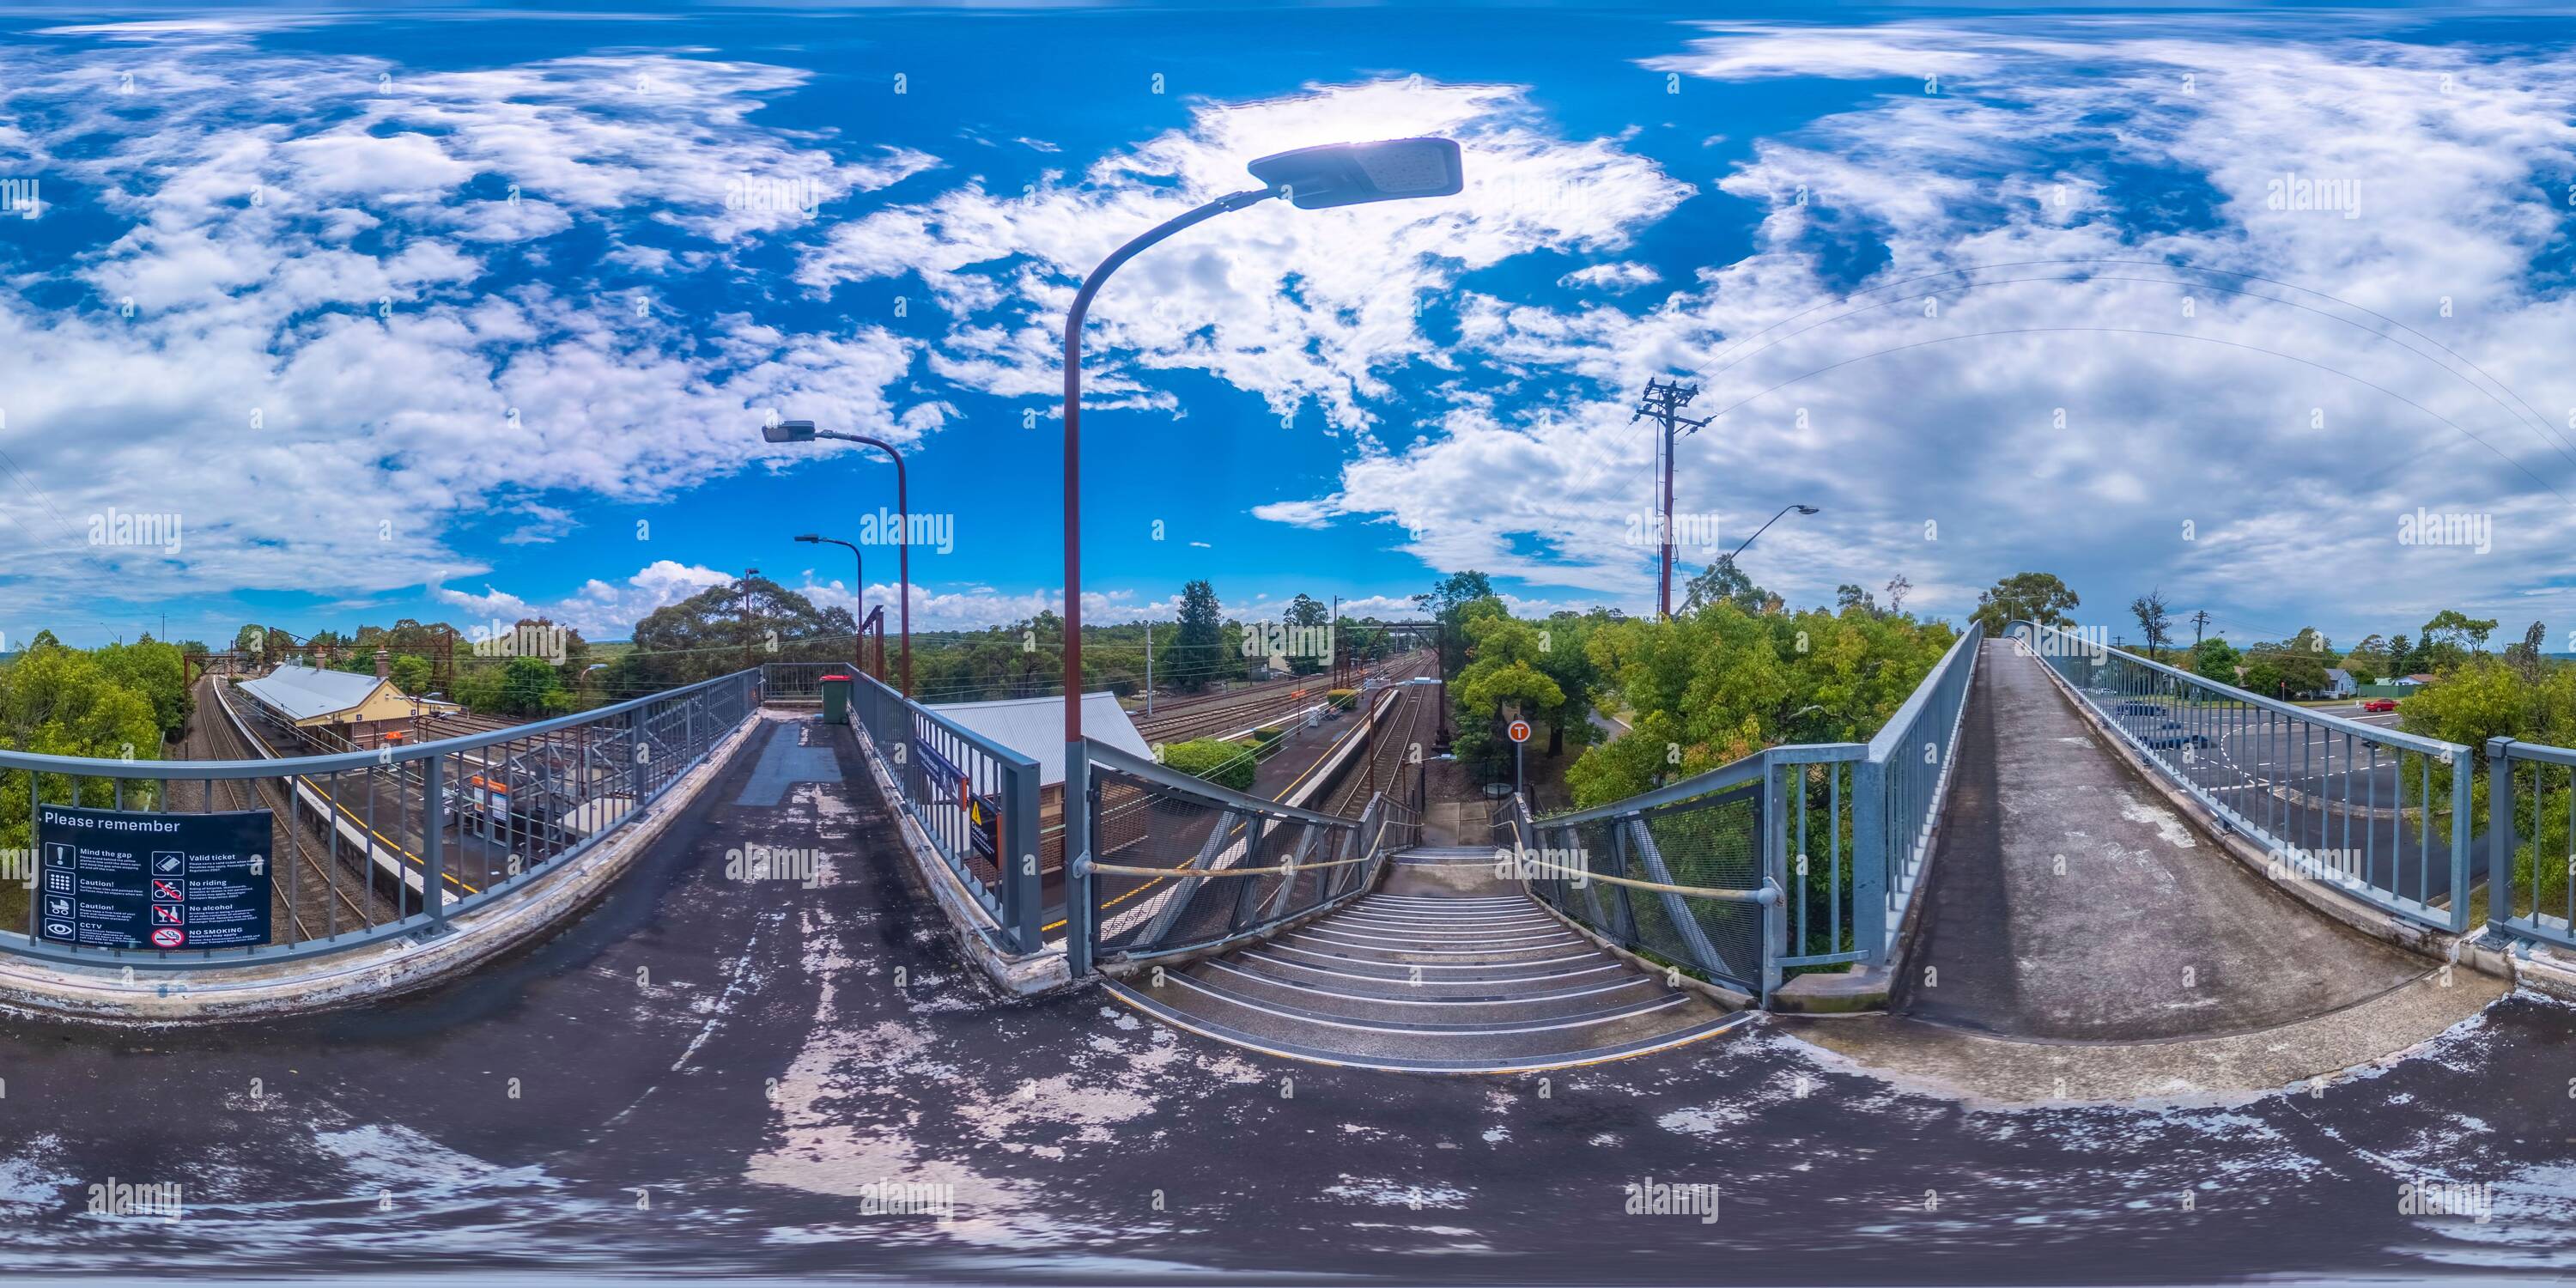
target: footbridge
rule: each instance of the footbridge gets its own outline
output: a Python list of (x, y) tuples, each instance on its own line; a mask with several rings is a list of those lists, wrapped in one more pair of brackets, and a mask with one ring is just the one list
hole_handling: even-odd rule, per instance
[[(1972, 628), (1869, 743), (1783, 746), (1605, 807), (1540, 818), (1504, 800), (1482, 845), (1430, 845), (1406, 803), (1377, 793), (1350, 815), (1221, 788), (1103, 748), (1081, 750), (1072, 808), (1050, 807), (1034, 764), (859, 676), (847, 723), (787, 705), (765, 668), (590, 713), (357, 756), (240, 755), (262, 730), (201, 702), (205, 760), (102, 763), (0, 753), (51, 804), (130, 813), (268, 813), (281, 879), (271, 945), (160, 950), (1, 934), (0, 1155), (15, 1256), (43, 1270), (193, 1268), (343, 1276), (393, 1247), (423, 1269), (644, 1261), (667, 1270), (1004, 1278), (1059, 1250), (1132, 1264), (1491, 1279), (1462, 1246), (1615, 1281), (1687, 1280), (1716, 1258), (1785, 1280), (1837, 1254), (1913, 1279), (1933, 1247), (1954, 1277), (1998, 1281), (2036, 1258), (2076, 1278), (2116, 1255), (2210, 1280), (2258, 1266), (2484, 1266), (2498, 1236), (2563, 1250), (2576, 1114), (2550, 1059), (2567, 1045), (2565, 830), (2576, 752), (2518, 744), (2460, 748), (2260, 700), (2061, 633), (2025, 626), (1993, 640)], [(1728, 1216), (1660, 1241), (1617, 1215), (1640, 1184), (1724, 1184)], [(2493, 1225), (2400, 1216), (2393, 1196), (2427, 1184), (2493, 1183)], [(186, 1221), (122, 1225), (86, 1199), (103, 1182), (185, 1194)], [(1960, 1230), (2047, 1229), (2047, 1243), (1957, 1241)]]
[[(1972, 624), (1869, 743), (1786, 744), (1607, 806), (1539, 818), (1506, 799), (1481, 844), (1427, 848), (1409, 803), (1378, 794), (1356, 818), (1303, 810), (1217, 786), (1095, 742), (1070, 749), (1072, 846), (974, 835), (960, 802), (1010, 793), (1010, 753), (966, 746), (935, 717), (882, 692), (861, 703), (867, 752), (916, 824), (913, 848), (994, 976), (1025, 992), (1102, 978), (1108, 998), (1155, 1023), (1275, 1057), (1383, 1069), (1461, 1073), (1526, 1072), (1659, 1052), (1716, 1037), (1756, 1016), (1871, 1015), (1867, 1022), (1786, 1021), (1827, 1046), (1974, 1084), (2023, 1054), (1993, 1045), (2168, 1046), (2161, 1059), (2076, 1068), (2050, 1082), (2127, 1096), (2169, 1085), (2197, 1060), (2276, 1083), (2360, 1063), (2443, 1031), (2523, 973), (2549, 970), (2567, 939), (2566, 884), (2523, 845), (2563, 809), (2576, 755), (2529, 747), (2476, 750), (2260, 697), (2049, 626), (2019, 622), (1997, 639)], [(2518, 769), (2532, 826), (2479, 826), (2473, 802), (2482, 759)], [(945, 768), (915, 784), (901, 779), (927, 759)]]

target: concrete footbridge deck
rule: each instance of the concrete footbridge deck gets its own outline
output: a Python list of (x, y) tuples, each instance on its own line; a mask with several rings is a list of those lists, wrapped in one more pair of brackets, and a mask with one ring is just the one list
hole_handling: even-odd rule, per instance
[[(2576, 1162), (2576, 1115), (2553, 1068), (2572, 1018), (2566, 1006), (2522, 993), (2383, 1068), (2300, 1092), (2138, 1105), (2060, 1102), (1999, 1107), (1796, 1040), (1756, 1011), (1715, 1037), (1606, 1063), (1512, 1075), (1431, 1077), (1270, 1057), (1143, 1017), (1095, 987), (1010, 999), (987, 983), (907, 850), (901, 817), (875, 790), (853, 730), (769, 712), (726, 754), (689, 809), (596, 904), (548, 940), (430, 992), (258, 1025), (124, 1031), (16, 1015), (0, 1038), (0, 1200), (20, 1273), (346, 1275), (389, 1267), (503, 1283), (585, 1266), (650, 1266), (663, 1275), (1022, 1280), (1055, 1263), (1082, 1281), (1152, 1267), (1193, 1278), (1256, 1273), (1446, 1281), (1676, 1282), (1704, 1278), (1713, 1259), (1743, 1278), (1866, 1280), (2088, 1278), (2121, 1261), (2200, 1281), (2253, 1270), (2421, 1276), (2496, 1264), (2564, 1268), (2576, 1229), (2560, 1180)], [(2433, 1177), (2491, 1185), (2493, 1220), (2401, 1214), (2398, 1190)], [(185, 1215), (168, 1221), (94, 1215), (91, 1186), (174, 1185)], [(1371, 908), (1495, 897), (1393, 884), (1464, 877), (1416, 858), (1361, 902)], [(1717, 1216), (1635, 1217), (1638, 1188), (1682, 1185), (1723, 1195)]]

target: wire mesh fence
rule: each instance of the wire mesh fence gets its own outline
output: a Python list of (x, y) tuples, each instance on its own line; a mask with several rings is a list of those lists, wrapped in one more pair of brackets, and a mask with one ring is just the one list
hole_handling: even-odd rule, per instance
[(1390, 852), (1418, 843), (1420, 824), (1412, 810), (1383, 795), (1375, 796), (1356, 820), (1282, 806), (1188, 777), (1099, 744), (1091, 744), (1088, 762), (1092, 858), (1075, 887), (1087, 887), (1089, 960), (1113, 965), (1217, 946), (1254, 936), (1342, 903), (1371, 887)]

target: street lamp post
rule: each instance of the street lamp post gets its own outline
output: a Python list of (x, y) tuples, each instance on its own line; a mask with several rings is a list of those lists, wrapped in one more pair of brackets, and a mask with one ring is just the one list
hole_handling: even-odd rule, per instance
[(1263, 186), (1223, 195), (1163, 222), (1119, 246), (1086, 276), (1069, 307), (1064, 330), (1063, 480), (1064, 500), (1064, 722), (1068, 756), (1063, 805), (1069, 877), (1083, 886), (1068, 885), (1068, 962), (1078, 977), (1088, 969), (1088, 908), (1077, 907), (1079, 889), (1087, 889), (1087, 778), (1082, 751), (1080, 444), (1081, 332), (1090, 304), (1110, 276), (1138, 253), (1199, 222), (1273, 198), (1284, 198), (1299, 209), (1319, 209), (1397, 199), (1453, 195), (1464, 189), (1459, 145), (1443, 138), (1412, 138), (1374, 142), (1329, 144), (1270, 155), (1250, 162), (1247, 169)]
[(742, 621), (745, 639), (745, 668), (749, 670), (754, 664), (754, 644), (752, 628), (752, 580), (760, 571), (756, 568), (747, 568), (742, 578)]
[[(864, 568), (862, 547), (850, 542), (822, 537), (817, 534), (802, 534), (794, 538), (798, 543), (839, 545), (851, 550), (854, 556), (853, 611), (853, 623), (862, 623), (864, 618)], [(853, 650), (854, 666), (865, 669), (863, 633), (854, 625)]]
[(895, 465), (897, 479), (898, 513), (902, 531), (896, 534), (899, 568), (899, 616), (901, 635), (900, 660), (902, 691), (908, 699), (913, 693), (912, 654), (909, 627), (909, 518), (906, 470), (903, 456), (891, 443), (869, 436), (819, 430), (812, 421), (796, 420), (763, 426), (764, 439), (771, 442), (800, 442), (824, 439), (852, 442), (875, 447), (887, 453)]
[(1793, 503), (1778, 512), (1757, 529), (1724, 558), (1723, 562), (1732, 567), (1734, 560), (1764, 532), (1781, 518), (1794, 511), (1804, 516), (1810, 516), (1821, 512), (1817, 506)]

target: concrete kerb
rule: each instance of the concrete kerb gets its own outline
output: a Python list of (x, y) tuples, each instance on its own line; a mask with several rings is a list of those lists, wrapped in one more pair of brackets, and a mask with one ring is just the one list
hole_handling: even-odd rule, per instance
[(2526, 946), (2491, 939), (2483, 926), (2462, 936), (2427, 927), (2344, 894), (2330, 883), (2309, 879), (2291, 871), (2186, 790), (2176, 786), (2111, 728), (2053, 667), (2042, 667), (2098, 740), (2226, 854), (2305, 906), (2370, 936), (2439, 962), (2464, 966), (2563, 999), (2576, 1000), (2576, 963)]
[(902, 799), (864, 722), (854, 720), (849, 723), (876, 788), (898, 828), (915, 871), (946, 914), (961, 950), (1006, 994), (1028, 996), (1073, 984), (1064, 951), (1060, 948), (1032, 953), (1015, 953), (1002, 946), (1000, 924), (940, 854), (926, 830), (901, 803)]
[(604, 894), (691, 804), (753, 730), (769, 717), (757, 710), (711, 749), (705, 759), (629, 820), (617, 836), (571, 862), (534, 876), (526, 893), (450, 917), (447, 933), (431, 940), (398, 939), (341, 954), (267, 966), (156, 972), (136, 962), (98, 968), (61, 966), (22, 959), (0, 960), (0, 1008), (117, 1025), (242, 1021), (314, 1012), (376, 1001), (436, 985), (554, 930)]

